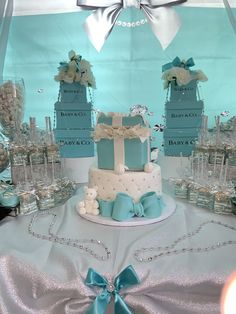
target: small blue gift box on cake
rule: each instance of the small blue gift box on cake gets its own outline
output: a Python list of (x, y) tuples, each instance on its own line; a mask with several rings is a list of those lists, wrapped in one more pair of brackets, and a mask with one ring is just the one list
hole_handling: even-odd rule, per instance
[(184, 101), (180, 104), (177, 103), (173, 101), (170, 101), (165, 104), (165, 108), (166, 126), (168, 128), (200, 128), (201, 126), (203, 108), (204, 106), (203, 101)]
[(195, 128), (191, 128), (187, 129), (165, 129), (164, 132), (164, 151), (166, 156), (190, 156), (192, 152), (194, 149), (196, 141), (198, 138), (199, 129)]
[(80, 84), (79, 82), (75, 82), (71, 83), (61, 82), (60, 85), (60, 98), (61, 102), (74, 102), (87, 103), (87, 99), (86, 88), (85, 86)]
[(59, 129), (71, 129), (86, 128), (91, 125), (91, 103), (87, 103), (75, 102), (70, 103), (56, 102), (54, 108), (55, 106), (56, 118), (56, 127)]
[(125, 116), (120, 114), (113, 113), (106, 115), (102, 113), (98, 118), (96, 127), (94, 133), (94, 139), (97, 144), (98, 168), (103, 169), (116, 169), (118, 165), (123, 165), (130, 170), (143, 170), (146, 163), (150, 162), (150, 129), (148, 124), (141, 115), (132, 116), (132, 115)]
[(60, 156), (63, 158), (70, 158), (89, 157), (93, 157), (94, 155), (94, 142), (92, 138), (91, 137), (91, 130), (62, 130), (56, 129), (55, 128), (54, 133), (57, 145), (58, 144), (60, 152)]

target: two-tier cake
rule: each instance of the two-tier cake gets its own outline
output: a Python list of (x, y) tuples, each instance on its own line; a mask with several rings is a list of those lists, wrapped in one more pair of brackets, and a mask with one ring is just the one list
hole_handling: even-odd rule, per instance
[(150, 162), (150, 139), (151, 131), (148, 123), (142, 115), (111, 113), (106, 114), (101, 113), (98, 117), (96, 126), (93, 135), (94, 139), (97, 144), (98, 167), (90, 167), (89, 176), (89, 188), (85, 187), (85, 197), (83, 201), (78, 204), (78, 210), (81, 215), (87, 213), (101, 216), (111, 218), (117, 221), (124, 221), (134, 217), (156, 218), (161, 215), (164, 204), (161, 196), (162, 194), (161, 170), (159, 165)]

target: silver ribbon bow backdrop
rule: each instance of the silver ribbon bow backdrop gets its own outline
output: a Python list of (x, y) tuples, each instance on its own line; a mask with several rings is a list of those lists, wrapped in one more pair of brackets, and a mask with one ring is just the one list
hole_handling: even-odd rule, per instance
[(141, 10), (145, 15), (155, 36), (157, 37), (163, 49), (167, 48), (179, 30), (181, 22), (177, 14), (172, 8), (172, 6), (181, 4), (188, 1), (186, 0), (121, 0), (77, 0), (77, 5), (81, 11), (92, 10), (93, 12), (86, 20), (84, 26), (90, 40), (97, 51), (100, 51), (105, 41), (111, 32), (119, 15), (123, 9), (130, 7), (134, 7)]

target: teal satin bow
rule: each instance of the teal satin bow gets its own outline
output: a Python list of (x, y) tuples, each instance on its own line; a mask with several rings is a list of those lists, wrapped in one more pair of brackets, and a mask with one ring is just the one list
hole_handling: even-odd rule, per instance
[(85, 282), (89, 286), (93, 286), (98, 287), (103, 289), (101, 293), (96, 298), (86, 312), (86, 314), (102, 314), (106, 312), (107, 307), (110, 302), (112, 297), (114, 297), (114, 314), (132, 314), (132, 312), (119, 293), (122, 288), (127, 288), (133, 285), (136, 285), (140, 283), (140, 281), (133, 267), (129, 265), (115, 278), (114, 283), (107, 282), (107, 279), (99, 274), (91, 268), (89, 268)]
[(162, 66), (162, 72), (164, 72), (172, 68), (173, 67), (181, 67), (187, 69), (188, 69), (193, 66), (195, 65), (193, 58), (190, 58), (186, 61), (181, 61), (179, 57), (176, 57), (173, 61)]
[[(58, 63), (61, 65), (58, 68), (59, 71), (68, 71), (69, 67), (69, 62), (61, 61), (63, 62)], [(79, 65), (81, 61), (82, 57), (83, 56), (76, 57), (78, 56), (72, 56), (70, 59), (70, 61), (74, 61), (76, 62), (77, 70), (79, 70)]]
[(128, 194), (122, 193), (117, 193), (115, 201), (110, 201), (98, 200), (100, 212), (101, 216), (106, 217), (110, 217), (118, 221), (124, 221), (129, 219), (135, 216), (140, 217), (152, 218), (156, 218), (160, 216), (163, 208), (164, 204), (161, 197), (157, 196), (156, 192), (148, 192), (141, 197), (138, 203), (134, 203), (132, 199)]

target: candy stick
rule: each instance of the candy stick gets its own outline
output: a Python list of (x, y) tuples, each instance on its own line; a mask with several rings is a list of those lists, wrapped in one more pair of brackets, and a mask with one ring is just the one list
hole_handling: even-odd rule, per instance
[(216, 130), (216, 137), (215, 141), (216, 145), (218, 145), (220, 141), (220, 116), (215, 116)]
[(214, 155), (214, 162), (213, 171), (213, 175), (217, 174), (216, 173), (216, 169), (217, 159), (217, 150)]
[(196, 175), (199, 180), (200, 176), (200, 156), (198, 153), (197, 160), (197, 175)]
[(29, 118), (30, 122), (30, 139), (34, 144), (36, 140), (36, 119), (33, 117), (31, 117)]
[(47, 116), (46, 118), (45, 116), (46, 125), (47, 141), (48, 144), (52, 144), (53, 142), (53, 135), (51, 123), (51, 118)]
[(202, 152), (201, 157), (201, 179), (203, 179), (204, 175), (204, 155)]
[(54, 159), (52, 154), (52, 158), (51, 156), (52, 160), (52, 163), (51, 161), (52, 165), (52, 180), (54, 183), (55, 179), (55, 174), (54, 163)]
[(26, 164), (24, 159), (23, 161), (24, 175), (25, 183), (29, 182), (28, 181), (27, 174)]
[(30, 169), (31, 173), (32, 181), (35, 182), (34, 177), (33, 169), (32, 160), (32, 156), (30, 156)]
[(46, 141), (45, 139), (47, 145), (49, 142), (49, 124), (48, 117), (45, 117), (46, 131)]
[(47, 161), (47, 159), (45, 155), (44, 158), (44, 163), (45, 177), (46, 181), (48, 177)]
[(52, 118), (48, 117), (49, 127), (50, 140), (50, 144), (54, 143), (53, 142), (53, 136), (51, 123), (51, 119)]
[(228, 170), (228, 158), (225, 163), (225, 165), (224, 169), (225, 167), (224, 172), (224, 178), (223, 185), (225, 186), (226, 185)]
[(224, 155), (222, 155), (221, 165), (220, 170), (219, 180), (219, 184), (221, 184), (223, 175), (224, 165)]
[(199, 144), (202, 145), (204, 144), (204, 135), (205, 121), (205, 117), (204, 115), (202, 116), (201, 127), (199, 139)]
[(207, 140), (208, 130), (208, 116), (204, 116), (204, 142), (205, 144)]
[(192, 151), (190, 158), (190, 165), (191, 175), (194, 180), (194, 152)]
[(183, 155), (181, 151), (180, 154), (180, 172), (182, 176), (183, 168)]

